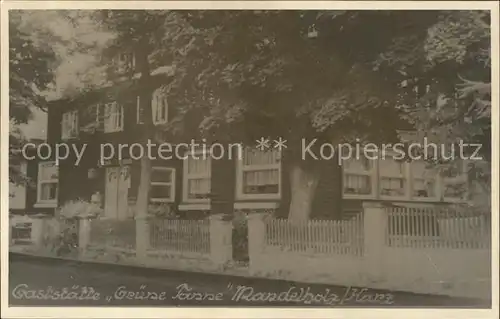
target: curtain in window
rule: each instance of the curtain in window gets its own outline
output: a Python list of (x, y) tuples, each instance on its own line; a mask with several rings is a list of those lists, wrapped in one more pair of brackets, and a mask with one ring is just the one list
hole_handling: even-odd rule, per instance
[(245, 172), (244, 181), (245, 179), (245, 185), (250, 186), (276, 185), (279, 183), (279, 174), (278, 170), (266, 170), (264, 171), (255, 171)]
[(77, 135), (78, 123), (77, 111), (73, 111), (69, 112), (63, 113), (62, 126), (62, 137), (65, 138), (74, 137)]
[(370, 176), (366, 175), (350, 174), (345, 174), (344, 187), (344, 192), (347, 194), (371, 194), (371, 180)]
[(210, 178), (200, 178), (198, 179), (189, 179), (188, 182), (188, 194), (190, 198), (202, 198), (206, 195), (210, 193)]
[(424, 162), (418, 162), (416, 161), (411, 163), (412, 174), (413, 192), (412, 197), (432, 197), (436, 196), (436, 190), (435, 192), (436, 185), (434, 176), (437, 174), (430, 168), (426, 168), (427, 164)]
[(45, 183), (41, 183), (40, 198), (40, 200), (55, 200), (57, 197), (57, 183), (53, 182), (49, 182)]
[(261, 151), (254, 149), (245, 149), (244, 158), (244, 165), (271, 165), (279, 163), (279, 152), (276, 150), (265, 151)]
[(122, 106), (116, 102), (114, 102), (106, 104), (105, 109), (105, 117), (104, 121), (105, 125), (105, 130), (108, 131), (114, 131), (121, 130), (123, 126), (123, 123), (124, 111)]
[(380, 187), (381, 195), (392, 196), (405, 196), (405, 191), (406, 183), (404, 175), (404, 163), (395, 160), (391, 158), (387, 158), (380, 161), (380, 173), (381, 177), (380, 182)]
[(209, 158), (203, 159), (203, 155), (199, 154), (201, 155), (194, 155), (199, 158), (197, 159), (190, 157), (188, 159), (188, 174), (200, 174), (208, 176), (210, 176), (210, 162)]
[(153, 123), (157, 124), (164, 123), (167, 121), (168, 104), (167, 101), (166, 94), (159, 89), (153, 93), (152, 104)]

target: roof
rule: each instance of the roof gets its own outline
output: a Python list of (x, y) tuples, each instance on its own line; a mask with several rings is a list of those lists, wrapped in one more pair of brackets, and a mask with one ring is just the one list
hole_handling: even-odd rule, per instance
[[(48, 102), (48, 107), (58, 106), (77, 103), (89, 100), (87, 99), (97, 98), (106, 93), (111, 96), (124, 91), (130, 93), (137, 89), (139, 85), (140, 73), (136, 73), (131, 77), (123, 77), (115, 82), (110, 82), (110, 81), (101, 87), (97, 87), (83, 88), (73, 95), (61, 98), (53, 99)], [(170, 66), (163, 66), (156, 69), (151, 72), (152, 87), (161, 85), (163, 82), (160, 80), (168, 80), (174, 73), (174, 68)]]

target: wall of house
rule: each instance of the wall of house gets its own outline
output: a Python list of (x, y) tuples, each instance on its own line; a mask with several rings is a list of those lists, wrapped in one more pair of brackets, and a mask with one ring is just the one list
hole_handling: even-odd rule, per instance
[[(32, 160), (26, 160), (23, 169), (26, 179), (26, 183), (23, 185), (15, 185), (9, 182), (9, 192), (13, 192), (14, 197), (9, 199), (9, 213), (16, 215), (26, 215), (49, 214), (54, 214), (54, 207), (41, 207), (37, 206), (37, 192), (38, 166), (39, 160), (34, 159)], [(29, 158), (34, 154), (29, 150), (27, 154)]]
[[(124, 127), (122, 132), (104, 133), (102, 129), (94, 131), (80, 131), (78, 138), (64, 142), (80, 147), (85, 144), (86, 148), (84, 157), (78, 166), (74, 165), (75, 159), (74, 155), (61, 163), (58, 205), (77, 198), (88, 199), (97, 191), (105, 195), (105, 185), (106, 167), (120, 165), (116, 160), (107, 161), (103, 166), (99, 162), (102, 145), (110, 143), (116, 151), (120, 149), (119, 145), (130, 145), (140, 141), (144, 125), (137, 124), (137, 95), (146, 96), (148, 91), (141, 91), (131, 87), (127, 89), (121, 89), (119, 97), (110, 97), (110, 100), (115, 99), (124, 106)], [(281, 199), (268, 199), (240, 200), (236, 198), (237, 169), (236, 160), (226, 157), (212, 161), (211, 172), (211, 205), (184, 205), (183, 198), (183, 159), (161, 160), (154, 161), (153, 165), (175, 168), (175, 200), (171, 203), (174, 208), (180, 211), (183, 217), (190, 216), (195, 217), (204, 216), (207, 210), (219, 214), (231, 214), (236, 210), (247, 212), (258, 210), (274, 210), (277, 217), (287, 217), (292, 196), (289, 177), (290, 163), (285, 151), (281, 160)], [(371, 199), (348, 199), (342, 197), (342, 168), (332, 160), (323, 163), (318, 186), (312, 204), (312, 218), (323, 219), (338, 219), (362, 210), (362, 201), (367, 201)], [(78, 108), (80, 126), (84, 126), (86, 121), (95, 121), (95, 118), (87, 114), (88, 108), (102, 101), (102, 92), (94, 92), (74, 100), (59, 101), (50, 106), (48, 120), (48, 142), (53, 145), (61, 142), (61, 122), (63, 112)], [(129, 205), (135, 204), (140, 178), (140, 163), (130, 158), (128, 147), (123, 147), (123, 159), (131, 168), (131, 181), (128, 193)], [(396, 204), (405, 205), (433, 205), (444, 203), (396, 201), (390, 201)], [(36, 200), (36, 190), (31, 192), (27, 190), (27, 207), (32, 207)], [(187, 134), (184, 138), (188, 141), (187, 136), (196, 137), (196, 127), (189, 128), (191, 121), (186, 120)], [(179, 138), (167, 133), (161, 140), (172, 143), (179, 142)], [(30, 163), (28, 173), (36, 177), (38, 167), (36, 163)], [(88, 175), (89, 169), (96, 169), (97, 175), (91, 180)], [(169, 110), (169, 118), (175, 116), (175, 109), (171, 106)], [(191, 114), (190, 116), (202, 117), (202, 114)]]

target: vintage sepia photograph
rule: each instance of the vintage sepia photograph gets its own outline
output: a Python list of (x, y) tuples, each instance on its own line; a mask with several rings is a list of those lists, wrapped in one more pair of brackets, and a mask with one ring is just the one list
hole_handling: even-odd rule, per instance
[[(198, 308), (197, 317), (218, 317), (213, 308), (295, 309), (301, 308), (343, 311), (347, 309), (453, 309), (498, 310), (498, 270), (491, 265), (498, 260), (498, 192), (497, 148), (498, 118), (498, 54), (491, 42), (498, 37), (498, 3), (461, 1), (434, 7), (383, 6), (374, 1), (370, 6), (345, 1), (308, 7), (306, 3), (271, 2), (247, 7), (214, 2), (176, 8), (167, 2), (52, 2), (46, 6), (2, 2), (2, 312), (40, 316), (46, 307), (56, 307), (64, 317), (84, 316), (86, 309), (120, 307), (124, 319), (136, 307), (162, 309)], [(82, 312), (61, 307), (83, 307)]]

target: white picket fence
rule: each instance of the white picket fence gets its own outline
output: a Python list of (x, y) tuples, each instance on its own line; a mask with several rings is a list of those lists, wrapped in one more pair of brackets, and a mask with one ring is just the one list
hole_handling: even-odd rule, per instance
[(137, 263), (144, 266), (159, 267), (184, 267), (192, 268), (196, 266), (198, 271), (217, 268), (222, 266), (232, 259), (231, 235), (232, 227), (230, 221), (223, 219), (221, 215), (212, 215), (209, 219), (201, 220), (176, 220), (142, 217), (124, 220), (108, 219), (80, 219), (79, 246), (84, 256), (88, 256), (87, 252), (96, 251), (100, 252), (120, 253), (120, 258), (126, 257), (128, 262)]
[(160, 251), (181, 253), (206, 254), (210, 254), (210, 224), (209, 220), (178, 220), (154, 219), (149, 221), (150, 233), (150, 246), (151, 250)]
[(397, 290), (419, 293), (440, 294), (465, 297), (490, 297), (491, 259), (491, 218), (490, 213), (477, 213), (448, 209), (422, 209), (395, 207), (385, 208), (377, 203), (366, 203), (362, 213), (349, 220), (330, 221), (326, 220), (310, 221), (301, 223), (272, 219), (263, 215), (249, 216), (249, 252), (251, 273), (290, 280), (326, 283)]
[(394, 207), (387, 209), (388, 219), (387, 238), (387, 244), (392, 247), (426, 248), (459, 249), (486, 249), (490, 247), (491, 239), (491, 230), (490, 213), (475, 213), (473, 214), (463, 210), (439, 209), (424, 209)]
[(362, 214), (350, 220), (311, 220), (298, 223), (283, 219), (270, 219), (266, 220), (266, 226), (265, 237), (267, 246), (276, 247), (292, 252), (323, 254), (344, 254), (361, 255), (363, 246), (362, 229)]
[[(347, 220), (315, 220), (302, 222), (274, 219), (267, 214), (248, 214), (248, 234), (249, 272), (254, 275), (301, 281), (397, 290), (419, 293), (440, 294), (464, 297), (478, 297), (491, 298), (491, 213), (473, 213), (465, 210), (386, 207), (374, 202), (364, 204), (363, 211)], [(125, 220), (103, 219), (83, 219), (79, 221), (79, 249), (83, 252), (95, 249), (124, 252), (141, 265), (162, 267), (174, 261), (183, 261), (182, 266), (204, 271), (205, 263), (222, 270), (232, 258), (231, 222), (219, 215), (213, 215), (206, 220), (129, 219)], [(23, 238), (28, 238), (35, 246), (43, 241), (42, 233), (47, 232), (47, 220), (37, 219), (11, 221), (11, 225), (30, 222), (31, 226), (30, 234), (21, 234)]]

